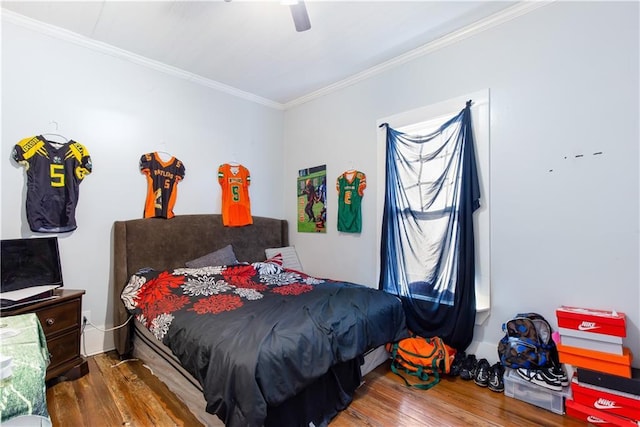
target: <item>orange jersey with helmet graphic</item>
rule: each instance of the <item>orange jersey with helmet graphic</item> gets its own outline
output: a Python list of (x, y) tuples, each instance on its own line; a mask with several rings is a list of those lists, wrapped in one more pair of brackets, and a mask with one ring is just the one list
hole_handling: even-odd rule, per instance
[(249, 191), (249, 187), (251, 179), (249, 171), (246, 167), (236, 164), (221, 164), (218, 170), (218, 181), (222, 189), (222, 218), (224, 226), (241, 226), (253, 224), (253, 220), (251, 214)]

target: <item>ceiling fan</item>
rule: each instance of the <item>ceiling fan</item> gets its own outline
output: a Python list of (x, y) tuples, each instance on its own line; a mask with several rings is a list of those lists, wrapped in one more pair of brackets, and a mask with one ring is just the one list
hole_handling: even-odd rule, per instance
[[(294, 23), (297, 32), (302, 32), (310, 29), (311, 27), (310, 21), (306, 7), (304, 1), (300, 0), (281, 0), (281, 4), (290, 6), (290, 8)], [(225, 2), (229, 2), (232, 0), (225, 0)]]
[(298, 1), (292, 0), (294, 1), (283, 1), (283, 4), (289, 4), (291, 12), (294, 22), (297, 33), (308, 30), (312, 27), (311, 26), (309, 18), (305, 4), (302, 0)]

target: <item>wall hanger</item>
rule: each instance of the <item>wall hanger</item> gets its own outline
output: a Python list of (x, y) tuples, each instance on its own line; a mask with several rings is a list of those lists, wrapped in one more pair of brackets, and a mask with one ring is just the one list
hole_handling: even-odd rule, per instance
[(347, 172), (351, 172), (355, 171), (355, 167), (354, 166), (353, 161), (349, 161), (347, 165), (346, 173)]
[[(63, 145), (69, 142), (69, 139), (63, 135), (59, 133), (58, 134), (59, 129), (59, 125), (58, 122), (54, 121), (50, 121), (49, 124), (50, 125), (54, 124), (55, 128), (54, 132), (50, 132), (42, 133), (41, 136), (45, 137), (46, 140), (50, 143), (56, 145)], [(50, 139), (51, 137), (55, 137), (59, 138), (63, 140), (62, 142)]]
[(229, 157), (231, 157), (232, 160), (227, 161), (226, 163), (230, 166), (231, 166), (235, 167), (240, 166), (240, 162), (234, 160), (238, 158), (237, 153), (238, 155), (237, 150), (232, 150)]
[(163, 161), (167, 161), (174, 157), (172, 154), (167, 151), (167, 144), (163, 139), (160, 143), (160, 149), (155, 151)]

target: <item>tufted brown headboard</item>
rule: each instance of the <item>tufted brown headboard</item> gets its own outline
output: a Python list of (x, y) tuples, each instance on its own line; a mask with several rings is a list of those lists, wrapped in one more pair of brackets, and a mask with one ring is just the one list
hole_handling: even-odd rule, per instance
[[(197, 215), (180, 215), (168, 220), (155, 218), (115, 221), (113, 229), (114, 324), (119, 325), (126, 321), (129, 316), (120, 298), (121, 292), (131, 276), (141, 268), (150, 267), (159, 270), (166, 270), (185, 266), (185, 262), (196, 258), (231, 244), (239, 261), (251, 262), (265, 260), (265, 248), (288, 246), (288, 222), (284, 220), (254, 216), (252, 225), (241, 227), (226, 227), (222, 225), (221, 214), (201, 214)], [(129, 326), (115, 330), (114, 337), (116, 349), (121, 356), (127, 355), (132, 349), (130, 321)]]

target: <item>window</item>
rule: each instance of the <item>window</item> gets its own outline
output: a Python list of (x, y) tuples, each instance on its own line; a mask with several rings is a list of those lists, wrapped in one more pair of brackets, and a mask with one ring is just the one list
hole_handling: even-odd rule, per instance
[[(475, 289), (476, 293), (476, 323), (481, 323), (487, 317), (490, 306), (490, 232), (489, 155), (489, 90), (487, 89), (414, 110), (398, 114), (391, 117), (380, 119), (378, 124), (387, 122), (392, 127), (405, 133), (426, 135), (460, 112), (464, 108), (466, 101), (472, 100), (472, 119), (475, 141), (476, 158), (478, 169), (478, 176), (481, 194), (480, 207), (474, 214), (474, 227), (476, 255)], [(385, 131), (381, 129), (378, 136), (378, 161), (377, 170), (380, 184), (377, 190), (377, 222), (378, 230), (382, 230), (382, 216), (384, 204), (385, 152)], [(419, 189), (423, 185), (429, 185), (429, 171), (421, 171), (420, 178), (410, 193), (416, 197), (409, 202), (417, 207), (422, 206)], [(380, 244), (378, 240), (378, 253), (380, 253)], [(377, 268), (378, 276), (380, 271), (380, 264)]]

